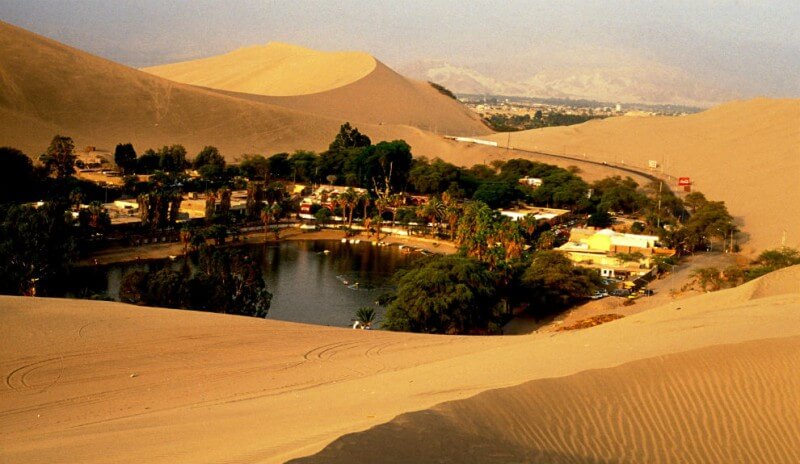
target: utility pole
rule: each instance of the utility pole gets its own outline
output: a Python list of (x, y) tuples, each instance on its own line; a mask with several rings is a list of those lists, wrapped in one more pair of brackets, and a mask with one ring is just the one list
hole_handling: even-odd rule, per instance
[(658, 196), (657, 217), (657, 229), (661, 228), (660, 227), (660, 215), (661, 209), (662, 193), (663, 181), (660, 181), (659, 186)]

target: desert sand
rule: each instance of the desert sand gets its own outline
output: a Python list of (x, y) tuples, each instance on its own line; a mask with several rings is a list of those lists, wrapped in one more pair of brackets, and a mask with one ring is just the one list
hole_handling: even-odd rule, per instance
[[(333, 140), (341, 124), (348, 120), (369, 122), (374, 115), (360, 116), (354, 113), (321, 115), (277, 105), (249, 95), (228, 93), (174, 82), (97, 57), (0, 21), (0, 120), (0, 143), (18, 148), (35, 157), (42, 153), (54, 134), (70, 135), (78, 148), (90, 145), (111, 151), (119, 142), (132, 142), (138, 151), (179, 143), (184, 145), (192, 156), (206, 145), (214, 145), (231, 161), (246, 153), (270, 154), (301, 149), (321, 151)], [(451, 133), (471, 134), (490, 131), (461, 105), (428, 87), (423, 93), (417, 85), (394, 74), (399, 82), (385, 82), (387, 89), (406, 90), (405, 94), (386, 93), (374, 101), (382, 110), (374, 124), (359, 124), (359, 129), (373, 137), (374, 141), (434, 137), (416, 128), (415, 123), (434, 125), (439, 118)], [(367, 90), (383, 85), (369, 77), (342, 88), (346, 89), (365, 81)], [(333, 108), (346, 107), (350, 102), (327, 98), (326, 104)], [(415, 111), (405, 100), (416, 104), (429, 97), (435, 100)], [(425, 113), (435, 107), (433, 120)], [(352, 96), (345, 90), (340, 98), (346, 99)], [(419, 153), (435, 157), (439, 153)], [(393, 74), (390, 70), (383, 73), (389, 77)]]
[(177, 82), (212, 88), (266, 96), (291, 96), (318, 93), (337, 88), (359, 80), (373, 71), (376, 65), (375, 59), (366, 53), (356, 52), (322, 52), (294, 45), (277, 42), (271, 42), (265, 45), (245, 47), (222, 55), (196, 60), (142, 68), (145, 72)]
[[(653, 160), (660, 164), (654, 173), (663, 173), (675, 190), (678, 176), (689, 176), (693, 183), (693, 189), (703, 192), (709, 199), (725, 201), (730, 211), (738, 220), (745, 234), (744, 246), (750, 251), (787, 246), (800, 248), (800, 100), (757, 99), (730, 103), (693, 115), (678, 117), (617, 117), (574, 126), (542, 129), (511, 134), (511, 146), (531, 150), (538, 150), (648, 170), (648, 161)], [(504, 145), (508, 142), (505, 134), (488, 137)]]
[(555, 462), (593, 462), (623, 459), (629, 462), (796, 462), (800, 457), (800, 369), (800, 267), (793, 267), (731, 290), (697, 296), (586, 330), (504, 337), (452, 337), (338, 329), (222, 315), (129, 306), (118, 303), (0, 297), (0, 320), (5, 331), (0, 343), (0, 368), (6, 383), (0, 394), (0, 454), (8, 462), (102, 462), (115, 461), (179, 462), (277, 462), (306, 457), (308, 462), (503, 462), (541, 458)]
[(367, 54), (354, 52), (326, 53), (291, 45), (271, 43), (265, 46), (256, 46), (209, 58), (142, 69), (149, 73), (178, 82), (232, 92), (228, 94), (330, 118), (348, 120), (356, 124), (403, 125), (421, 128), (433, 133), (466, 135), (487, 134), (491, 132), (474, 113), (458, 102), (442, 95), (427, 83), (407, 79)]

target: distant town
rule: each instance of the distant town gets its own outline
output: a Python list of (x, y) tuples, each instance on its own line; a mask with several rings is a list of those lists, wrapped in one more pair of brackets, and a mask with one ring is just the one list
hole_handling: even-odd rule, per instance
[(615, 116), (681, 116), (701, 112), (703, 108), (680, 105), (666, 105), (635, 103), (603, 102), (588, 100), (554, 99), (513, 96), (492, 95), (458, 94), (457, 99), (480, 115), (493, 129), (502, 131), (531, 129), (542, 127), (577, 124), (592, 119), (597, 119)]

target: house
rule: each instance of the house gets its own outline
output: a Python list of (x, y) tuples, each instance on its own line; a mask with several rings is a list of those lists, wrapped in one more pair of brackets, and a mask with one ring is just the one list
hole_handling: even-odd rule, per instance
[(499, 210), (501, 215), (511, 218), (511, 220), (516, 221), (520, 220), (529, 215), (533, 215), (536, 220), (542, 220), (551, 221), (551, 224), (555, 222), (554, 220), (569, 213), (569, 210), (551, 208), (535, 207), (523, 207), (521, 208), (503, 210)]
[(542, 185), (543, 181), (539, 178), (527, 177), (521, 177), (518, 182), (523, 185), (527, 186), (533, 189), (534, 189)]
[(666, 257), (675, 255), (675, 250), (664, 248), (657, 245), (658, 237), (654, 236), (621, 233), (608, 229), (599, 230), (575, 228), (571, 230), (569, 241), (557, 249), (564, 254), (577, 265), (597, 269), (603, 277), (618, 277), (641, 276), (650, 273), (655, 265), (654, 258), (659, 256)]

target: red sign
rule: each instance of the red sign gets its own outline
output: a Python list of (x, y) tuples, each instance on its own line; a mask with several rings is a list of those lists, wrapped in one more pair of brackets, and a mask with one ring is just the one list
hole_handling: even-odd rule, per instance
[(688, 177), (679, 177), (678, 180), (678, 185), (681, 186), (690, 186), (691, 184), (690, 178)]

